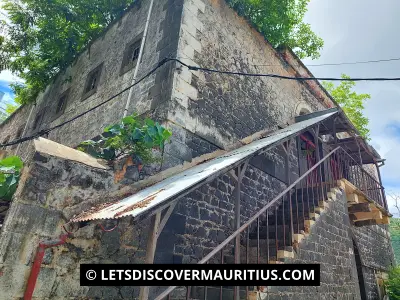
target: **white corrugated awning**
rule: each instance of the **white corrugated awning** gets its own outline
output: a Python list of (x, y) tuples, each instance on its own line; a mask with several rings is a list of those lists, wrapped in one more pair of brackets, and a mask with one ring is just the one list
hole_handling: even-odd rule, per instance
[(78, 222), (101, 219), (115, 219), (123, 217), (130, 216), (136, 219), (141, 218), (145, 218), (153, 214), (161, 208), (166, 206), (170, 202), (184, 195), (203, 184), (211, 181), (242, 163), (247, 159), (271, 148), (278, 144), (295, 136), (318, 123), (323, 121), (338, 113), (338, 109), (334, 108), (321, 113), (319, 116), (294, 124), (273, 133), (266, 137), (239, 148), (216, 158), (193, 167), (160, 182), (150, 187), (146, 188), (131, 196), (113, 203), (106, 203), (88, 211), (84, 212), (73, 218), (68, 222)]

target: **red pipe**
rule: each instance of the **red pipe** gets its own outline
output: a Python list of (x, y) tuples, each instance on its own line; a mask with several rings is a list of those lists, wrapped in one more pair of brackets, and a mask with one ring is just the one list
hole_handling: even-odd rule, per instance
[(59, 239), (52, 241), (40, 242), (38, 248), (34, 261), (28, 281), (26, 289), (24, 295), (24, 300), (31, 300), (35, 287), (36, 283), (40, 270), (41, 265), (45, 254), (45, 249), (61, 245), (65, 243), (68, 236), (68, 234), (63, 234), (61, 235), (60, 235)]
[(306, 142), (306, 143), (314, 148), (315, 148), (315, 144), (308, 139), (305, 135), (301, 134), (300, 137), (302, 140)]

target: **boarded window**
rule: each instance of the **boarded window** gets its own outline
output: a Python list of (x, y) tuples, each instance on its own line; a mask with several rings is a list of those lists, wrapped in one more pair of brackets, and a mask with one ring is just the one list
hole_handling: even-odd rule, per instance
[(83, 95), (83, 99), (85, 99), (89, 97), (94, 94), (97, 90), (98, 85), (99, 83), (102, 70), (103, 64), (101, 64), (98, 66), (89, 73), (86, 81)]
[(128, 44), (126, 46), (124, 53), (124, 55), (121, 67), (121, 75), (136, 67), (137, 64), (139, 59), (141, 43), (142, 41), (142, 34), (141, 34)]

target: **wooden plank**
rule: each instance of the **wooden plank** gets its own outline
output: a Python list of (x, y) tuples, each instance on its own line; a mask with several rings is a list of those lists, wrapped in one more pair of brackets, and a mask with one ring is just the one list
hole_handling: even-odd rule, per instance
[(278, 250), (278, 251), (277, 255), (278, 259), (287, 258), (294, 258), (294, 252), (290, 251), (282, 250)]
[(353, 220), (357, 221), (370, 220), (382, 219), (382, 212), (378, 211), (380, 212), (361, 212), (350, 214), (351, 215), (352, 215), (356, 218)]
[[(161, 217), (161, 212), (159, 212), (152, 216), (152, 217), (150, 230), (148, 238), (146, 253), (145, 262), (147, 264), (152, 264), (154, 263), (154, 259), (156, 248), (158, 236), (157, 233), (159, 228)], [(139, 299), (142, 300), (148, 300), (149, 296), (149, 286), (141, 286), (140, 289)]]
[(352, 204), (348, 209), (349, 213), (366, 212), (371, 212), (372, 210), (369, 203), (360, 203), (356, 204)]
[(305, 236), (304, 234), (294, 234), (294, 241), (298, 243), (302, 242), (301, 241)]
[(342, 189), (345, 189), (346, 188), (346, 184), (345, 184), (344, 180), (338, 180), (337, 183), (338, 187)]
[(389, 220), (389, 217), (384, 216), (384, 218), (382, 219), (367, 220), (361, 221), (354, 221), (354, 225), (358, 227), (366, 226), (377, 225), (388, 224)]
[(347, 194), (347, 199), (348, 203), (356, 204), (359, 203), (359, 199), (357, 194), (351, 193), (353, 194)]

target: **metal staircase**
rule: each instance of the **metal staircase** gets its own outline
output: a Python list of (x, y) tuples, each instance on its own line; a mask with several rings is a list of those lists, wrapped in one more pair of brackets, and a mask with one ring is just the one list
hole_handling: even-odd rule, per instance
[[(233, 233), (197, 263), (199, 264), (216, 264), (233, 263), (237, 264), (256, 263), (283, 263), (295, 257), (297, 248), (303, 239), (307, 237), (320, 215), (327, 207), (330, 199), (334, 199), (340, 188), (351, 196), (349, 215), (354, 224), (384, 224), (388, 215), (384, 189), (380, 183), (366, 171), (363, 166), (357, 163), (354, 158), (354, 151), (349, 152), (340, 146), (336, 133), (336, 126), (345, 129), (349, 127), (338, 109), (332, 109), (304, 116), (296, 123), (291, 125), (225, 154), (197, 165), (161, 181), (131, 196), (117, 202), (103, 204), (71, 219), (69, 223), (76, 223), (102, 219), (116, 219), (128, 216), (132, 217), (136, 223), (151, 216), (151, 223), (146, 255), (146, 263), (153, 263), (158, 238), (179, 199), (224, 174), (228, 174), (236, 186), (231, 196), (234, 207), (233, 215), (235, 222)], [(248, 219), (241, 219), (241, 199), (242, 180), (249, 165), (256, 166), (252, 164), (254, 158), (261, 158), (266, 152), (281, 146), (284, 153), (285, 189), (272, 199), (263, 199), (264, 206)], [(154, 299), (240, 299), (246, 299), (248, 292), (255, 287), (222, 287), (218, 288), (196, 287), (169, 287)], [(311, 160), (308, 156), (306, 166), (297, 159), (295, 179), (291, 168), (290, 156), (293, 149), (299, 151), (300, 138), (305, 133), (312, 137), (316, 151)], [(327, 144), (328, 150), (320, 148), (323, 139), (320, 135), (321, 130), (325, 138), (329, 132), (334, 144)], [(362, 158), (362, 163), (375, 162), (375, 155), (365, 151)], [(149, 287), (141, 287), (139, 300), (149, 299)]]
[[(378, 194), (374, 193), (374, 200), (367, 195), (377, 183), (374, 178), (370, 175), (350, 157), (344, 149), (337, 147), (324, 157), (242, 225), (222, 243), (201, 260), (198, 264), (217, 263), (222, 264), (226, 263), (247, 264), (252, 263), (263, 264), (281, 264), (295, 258), (296, 250), (303, 239), (309, 235), (315, 222), (328, 206), (330, 201), (335, 200), (338, 194), (346, 191), (343, 182), (352, 182), (364, 187), (358, 191), (364, 194), (365, 198), (383, 211), (387, 211), (383, 193)], [(238, 287), (226, 288), (220, 287), (219, 296), (211, 299), (246, 299), (248, 291), (257, 287)], [(185, 299), (210, 299), (207, 293), (208, 287), (186, 287)], [(155, 300), (170, 299), (182, 299), (173, 297), (176, 287), (170, 287), (158, 296)], [(215, 288), (211, 288), (213, 293), (215, 294)]]

